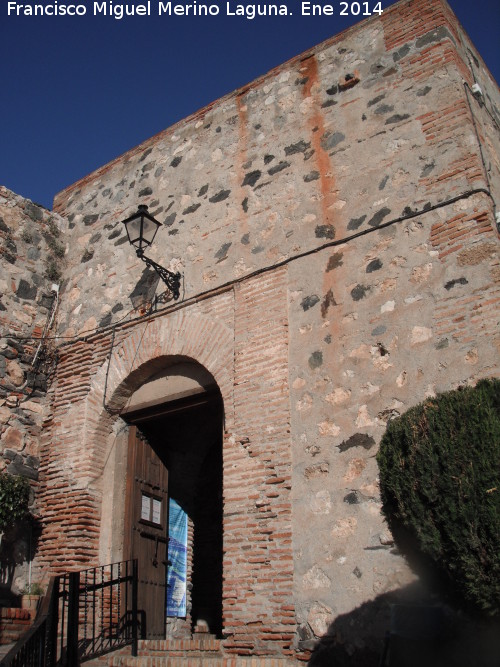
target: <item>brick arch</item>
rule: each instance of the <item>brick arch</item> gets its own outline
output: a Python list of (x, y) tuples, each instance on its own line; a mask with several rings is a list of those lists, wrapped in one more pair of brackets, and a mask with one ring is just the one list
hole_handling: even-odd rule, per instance
[(193, 360), (205, 367), (212, 375), (220, 388), (225, 404), (229, 405), (232, 401), (233, 336), (231, 331), (224, 325), (202, 314), (189, 314), (179, 311), (172, 315), (139, 325), (134, 330), (113, 352), (109, 365), (105, 363), (94, 377), (90, 392), (102, 390), (107, 378), (106, 395), (107, 410), (118, 412), (123, 409), (129, 397), (162, 363), (167, 357)]
[(179, 311), (171, 315), (135, 326), (130, 335), (119, 343), (113, 351), (109, 362), (104, 362), (93, 378), (86, 401), (88, 433), (87, 442), (94, 451), (95, 463), (99, 468), (98, 453), (105, 449), (103, 440), (109, 433), (111, 425), (126, 405), (129, 398), (152, 374), (176, 360), (189, 360), (201, 364), (214, 378), (222, 394), (227, 427), (233, 423), (233, 379), (234, 337), (232, 332), (224, 325), (203, 314)]

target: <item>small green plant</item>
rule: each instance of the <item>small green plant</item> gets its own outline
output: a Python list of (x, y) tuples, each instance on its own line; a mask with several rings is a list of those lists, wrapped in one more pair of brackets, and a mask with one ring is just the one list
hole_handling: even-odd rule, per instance
[(30, 245), (33, 241), (33, 236), (29, 230), (25, 229), (24, 229), (21, 235), (22, 241)]
[(54, 225), (49, 227), (49, 231), (44, 231), (43, 234), (44, 239), (48, 247), (56, 256), (60, 257), (64, 256), (64, 246), (57, 240), (59, 236), (59, 232), (58, 228)]
[(45, 277), (54, 282), (59, 282), (62, 274), (58, 265), (58, 260), (64, 259), (65, 251), (64, 245), (57, 240), (60, 235), (60, 231), (53, 219), (51, 217), (48, 222), (48, 228), (43, 233), (43, 237), (50, 252), (46, 260), (46, 268)]
[(27, 595), (36, 595), (40, 596), (44, 595), (45, 591), (44, 587), (39, 583), (38, 582), (34, 582), (29, 585), (26, 585), (26, 586), (22, 592), (22, 594)]
[(3, 533), (8, 528), (18, 522), (28, 518), (29, 512), (30, 485), (27, 479), (22, 477), (14, 476), (4, 472), (0, 474), (0, 533)]
[(60, 231), (56, 224), (52, 218), (50, 218), (48, 222), (49, 232), (53, 237), (58, 238), (60, 234)]
[(50, 237), (47, 237), (46, 240), (48, 246), (53, 253), (56, 257), (60, 258), (64, 257), (65, 251), (64, 246), (54, 238)]
[(445, 591), (461, 606), (478, 615), (495, 616), (500, 615), (500, 380), (481, 380), (475, 388), (469, 387), (430, 398), (390, 422), (381, 442), (377, 459), (380, 470), (380, 483), (384, 514), (397, 544), (413, 566), (436, 586)]
[(59, 282), (62, 274), (54, 258), (50, 257), (46, 263), (46, 268), (45, 275), (47, 279), (55, 283)]

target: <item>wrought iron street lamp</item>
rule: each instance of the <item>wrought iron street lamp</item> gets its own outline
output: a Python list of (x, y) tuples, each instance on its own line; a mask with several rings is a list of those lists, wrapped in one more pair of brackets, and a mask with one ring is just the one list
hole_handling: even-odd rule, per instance
[(153, 268), (167, 286), (175, 300), (179, 299), (180, 289), (180, 280), (181, 276), (180, 272), (174, 273), (163, 267), (144, 255), (144, 250), (152, 244), (158, 230), (161, 225), (152, 215), (148, 213), (148, 206), (141, 203), (138, 207), (138, 211), (126, 219), (122, 221), (126, 229), (129, 242), (135, 247), (137, 256), (149, 267)]

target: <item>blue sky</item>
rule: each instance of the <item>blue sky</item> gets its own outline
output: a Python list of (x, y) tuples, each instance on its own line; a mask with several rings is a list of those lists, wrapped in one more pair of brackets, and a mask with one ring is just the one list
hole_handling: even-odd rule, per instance
[[(47, 17), (7, 16), (8, 0), (0, 0), (0, 66), (2, 97), (0, 105), (0, 182), (16, 192), (50, 208), (57, 192), (146, 139), (223, 95), (249, 82), (292, 57), (359, 21), (359, 16), (306, 17), (299, 14), (300, 0), (287, 0), (293, 16), (249, 19), (225, 16), (225, 0), (218, 0), (222, 15), (211, 17), (159, 17), (154, 11), (150, 17), (116, 18), (92, 15), (92, 0), (20, 0), (25, 4), (68, 4), (75, 1), (87, 6), (87, 15), (80, 17)], [(495, 77), (500, 81), (500, 0), (448, 0)], [(395, 3), (386, 1), (380, 3), (383, 9)], [(360, 3), (373, 9), (377, 2)], [(338, 9), (342, 3), (328, 0)], [(128, 0), (129, 5), (138, 4), (139, 0)], [(152, 0), (152, 8), (156, 9), (158, 0)]]

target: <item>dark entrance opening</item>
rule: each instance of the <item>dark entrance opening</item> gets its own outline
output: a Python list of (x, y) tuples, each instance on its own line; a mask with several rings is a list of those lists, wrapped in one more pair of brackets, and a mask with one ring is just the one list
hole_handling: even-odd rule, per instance
[[(164, 507), (168, 508), (170, 498), (176, 502), (188, 516), (186, 607), (186, 617), (172, 621), (166, 618), (169, 629), (168, 636), (185, 637), (193, 632), (209, 633), (220, 637), (222, 632), (222, 457), (223, 405), (220, 393), (217, 389), (128, 413), (125, 418), (137, 431), (139, 437), (150, 451), (150, 457), (161, 466), (169, 478)], [(156, 576), (166, 581), (168, 564), (167, 547), (162, 551), (161, 543), (143, 525), (139, 525), (132, 515), (135, 511), (128, 509), (127, 525), (131, 528), (129, 556), (139, 558), (139, 579), (158, 595), (158, 583), (148, 584)], [(150, 608), (151, 594), (144, 595), (146, 637), (158, 639), (158, 623), (146, 616), (159, 618), (165, 636), (166, 588)], [(147, 469), (142, 461), (140, 471), (129, 448), (129, 464), (128, 475), (129, 485), (143, 485), (149, 469), (155, 470), (154, 461)], [(135, 510), (136, 518), (141, 509), (137, 500)], [(165, 474), (159, 476), (164, 485)], [(150, 573), (141, 578), (141, 571)], [(131, 448), (136, 447), (131, 437)], [(152, 558), (152, 540), (155, 554)]]

